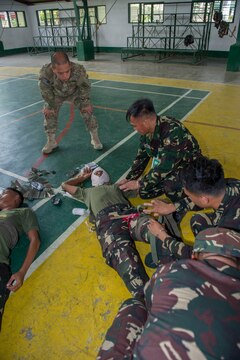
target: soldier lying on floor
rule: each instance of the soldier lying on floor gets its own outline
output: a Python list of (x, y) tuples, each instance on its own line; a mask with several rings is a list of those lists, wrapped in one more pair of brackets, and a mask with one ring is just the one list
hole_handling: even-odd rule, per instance
[[(62, 184), (62, 188), (77, 199), (85, 203), (90, 211), (90, 216), (95, 218), (96, 230), (101, 247), (103, 256), (109, 266), (116, 270), (119, 275), (123, 280), (126, 286), (134, 297), (143, 298), (143, 289), (145, 284), (149, 279), (141, 259), (129, 231), (128, 224), (131, 218), (139, 216), (137, 209), (131, 205), (127, 197), (133, 195), (133, 192), (122, 192), (117, 184), (109, 184), (110, 180), (108, 174), (102, 168), (98, 167), (93, 170), (86, 169), (74, 178), (67, 181)], [(92, 188), (77, 187), (91, 176)]]
[[(8, 298), (10, 291), (17, 291), (22, 286), (25, 275), (36, 255), (40, 244), (38, 222), (35, 213), (29, 208), (25, 208), (21, 207), (23, 200), (23, 194), (14, 188), (6, 188), (0, 196), (0, 330), (1, 328), (1, 322), (4, 306)], [(29, 241), (29, 246), (24, 260), (19, 270), (11, 275), (11, 270), (9, 265), (10, 261), (9, 257), (12, 249), (13, 249), (19, 240), (19, 236), (24, 233), (27, 234)]]

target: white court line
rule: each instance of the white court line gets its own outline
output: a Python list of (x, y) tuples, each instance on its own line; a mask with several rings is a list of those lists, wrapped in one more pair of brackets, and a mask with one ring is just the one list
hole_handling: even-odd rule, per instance
[(12, 177), (17, 178), (15, 179), (21, 180), (27, 182), (28, 182), (28, 179), (27, 178), (16, 174), (12, 172), (6, 170), (2, 168), (0, 168), (0, 172), (9, 176)]
[[(20, 78), (18, 79), (29, 81), (39, 81), (37, 79), (29, 78)], [(0, 82), (0, 84), (1, 84), (1, 83)]]
[[(94, 84), (94, 87), (99, 88), (109, 89), (123, 91), (144, 93), (151, 94), (162, 95), (175, 97), (179, 97), (181, 95), (173, 94), (163, 93), (159, 92), (139, 90), (134, 89), (122, 88), (103, 86), (95, 86)], [(186, 92), (189, 93), (189, 91)], [(184, 95), (187, 93), (183, 94)]]
[(26, 106), (12, 111), (4, 114), (0, 115), (0, 118), (4, 116), (10, 115), (11, 114), (25, 109), (36, 105), (37, 104), (41, 103), (45, 100), (41, 100), (41, 101), (36, 102)]
[(91, 83), (91, 85), (96, 85), (94, 84), (100, 83), (106, 80), (98, 80), (98, 81)]
[(98, 163), (100, 161), (115, 150), (127, 141), (137, 133), (138, 132), (134, 131), (133, 132), (129, 134), (129, 135), (112, 147), (112, 148), (107, 151), (102, 155), (97, 158), (92, 162), (94, 162)]
[[(38, 79), (33, 78), (28, 78), (33, 75), (31, 74), (26, 74), (28, 75), (25, 75), (29, 77), (14, 76), (10, 78), (10, 80), (3, 82), (0, 81), (0, 85), (2, 85), (13, 82), (19, 80), (38, 81)], [(0, 78), (3, 76), (4, 77), (9, 77), (9, 75), (2, 75), (1, 73)]]
[[(96, 84), (106, 81), (106, 80), (99, 80), (92, 83), (91, 82), (91, 86), (102, 88), (110, 89), (114, 90), (125, 91), (133, 92), (146, 93), (153, 94), (170, 96), (174, 97), (178, 97), (181, 95), (165, 93), (150, 91), (146, 91), (134, 89), (124, 88), (116, 87), (104, 86), (96, 86)], [(142, 84), (144, 85), (151, 86), (155, 85), (153, 86), (159, 87), (164, 85), (150, 84)], [(19, 79), (35, 81), (38, 81), (38, 79), (31, 79), (23, 78), (19, 78)], [(187, 88), (181, 88), (169, 86), (163, 86), (166, 87), (180, 89), (187, 90)], [(191, 96), (187, 98), (194, 99), (203, 99), (200, 97), (191, 97)], [(198, 90), (201, 91), (206, 92), (209, 90)], [(134, 85), (143, 85), (141, 84), (135, 84), (134, 82)], [(109, 81), (115, 82), (112, 80), (107, 80)], [(188, 93), (190, 92), (188, 91), (186, 92)], [(185, 94), (182, 95), (186, 95), (186, 93)], [(191, 91), (193, 90), (192, 88)]]
[(0, 80), (0, 85), (4, 85), (8, 83), (12, 83), (13, 82), (18, 81), (22, 78), (14, 78), (16, 77), (12, 78), (13, 79), (8, 81), (2, 82)]
[(181, 120), (181, 121), (185, 121), (186, 118), (194, 111), (195, 111), (198, 106), (200, 106), (203, 101), (209, 96), (210, 96), (211, 92), (209, 92), (209, 93), (205, 95), (205, 97), (200, 100), (197, 104), (198, 105), (193, 106), (195, 107), (191, 109)]
[(191, 89), (189, 89), (186, 93), (181, 96), (176, 100), (173, 102), (168, 106), (159, 112), (158, 115), (160, 115), (170, 108), (178, 102), (185, 97), (187, 97), (185, 96), (193, 90)]

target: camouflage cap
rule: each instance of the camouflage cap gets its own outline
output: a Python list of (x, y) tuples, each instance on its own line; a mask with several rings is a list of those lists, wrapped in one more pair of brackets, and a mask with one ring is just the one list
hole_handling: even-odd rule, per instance
[(236, 257), (240, 257), (240, 233), (224, 228), (216, 227), (214, 228), (209, 228), (202, 231), (196, 236), (195, 242), (193, 248), (193, 252), (205, 252), (216, 253), (222, 255), (228, 255)]

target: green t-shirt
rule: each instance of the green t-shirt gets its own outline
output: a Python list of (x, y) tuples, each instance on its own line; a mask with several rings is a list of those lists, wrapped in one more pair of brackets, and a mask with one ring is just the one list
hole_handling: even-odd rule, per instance
[(4, 210), (0, 211), (0, 263), (4, 263), (9, 264), (9, 259), (10, 251), (16, 244), (19, 238), (23, 233), (27, 234), (30, 230), (35, 229), (39, 231), (38, 221), (34, 212), (29, 208), (19, 208), (11, 210)]
[(119, 188), (117, 184), (113, 184), (111, 185), (102, 185), (97, 187), (87, 188), (83, 188), (79, 187), (76, 192), (73, 196), (79, 200), (85, 203), (89, 210), (96, 216), (98, 212), (109, 206), (117, 204), (122, 204), (131, 205), (127, 199)]

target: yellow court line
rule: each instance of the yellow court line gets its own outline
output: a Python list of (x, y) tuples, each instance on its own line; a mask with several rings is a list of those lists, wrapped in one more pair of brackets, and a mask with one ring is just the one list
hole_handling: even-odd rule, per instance
[[(111, 74), (103, 72), (87, 71), (90, 78), (98, 80), (107, 80), (129, 82), (145, 84), (158, 85), (174, 87), (184, 87), (198, 89), (213, 90), (219, 87), (236, 88), (240, 88), (240, 85), (236, 84), (223, 83), (219, 83), (200, 81), (166, 78), (157, 77), (149, 76), (136, 75), (122, 74)], [(2, 73), (4, 75), (9, 74), (10, 77), (16, 75), (25, 75), (31, 73), (39, 75), (39, 71), (41, 67), (9, 67), (5, 66), (0, 68), (0, 77)]]

